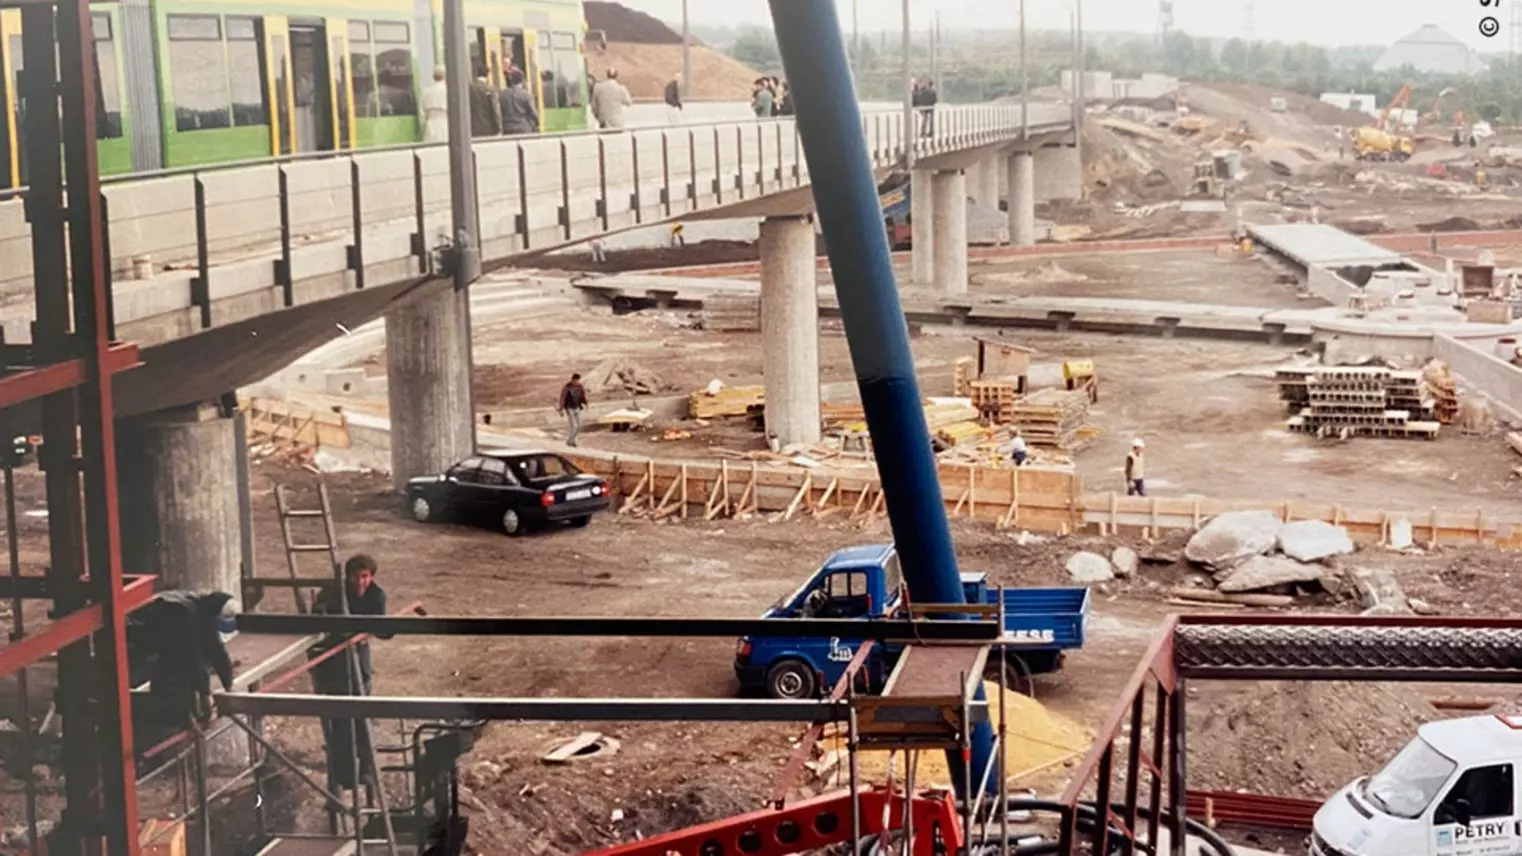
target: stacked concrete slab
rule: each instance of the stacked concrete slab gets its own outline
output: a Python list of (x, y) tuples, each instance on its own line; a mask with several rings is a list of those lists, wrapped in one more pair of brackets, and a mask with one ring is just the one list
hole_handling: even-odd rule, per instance
[(1286, 425), (1292, 431), (1345, 439), (1355, 436), (1368, 436), (1436, 439), (1441, 425), (1433, 417), (1434, 400), (1419, 371), (1399, 371), (1381, 367), (1320, 367), (1279, 370), (1276, 376), (1281, 396), (1292, 414)]

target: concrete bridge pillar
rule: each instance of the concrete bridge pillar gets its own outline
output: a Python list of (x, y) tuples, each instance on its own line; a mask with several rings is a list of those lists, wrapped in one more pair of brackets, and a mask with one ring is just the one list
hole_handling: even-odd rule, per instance
[(1035, 224), (1035, 199), (1034, 156), (1028, 152), (1017, 152), (1010, 157), (1008, 163), (1008, 213), (1010, 234), (1013, 245), (1019, 247), (1032, 246), (1036, 243)]
[(911, 215), (912, 237), (912, 283), (920, 285), (930, 285), (934, 280), (934, 233), (933, 170), (916, 169), (911, 172)]
[(941, 295), (961, 295), (967, 293), (968, 279), (967, 185), (966, 175), (960, 170), (936, 172), (933, 179), (935, 223), (934, 252), (934, 286)]
[(818, 443), (821, 438), (821, 412), (819, 374), (818, 301), (814, 227), (808, 217), (770, 217), (762, 222), (760, 234), (761, 282), (761, 322), (765, 399), (765, 423), (768, 434), (775, 434), (781, 445)]
[(967, 173), (968, 189), (975, 203), (982, 209), (997, 212), (1001, 194), (999, 157), (990, 155)]
[(474, 452), (474, 431), (472, 407), (469, 308), (467, 292), (451, 289), (427, 296), (388, 312), (385, 318), (389, 410), (391, 426), (391, 456), (393, 485), (402, 490), (410, 477), (437, 473)]
[(236, 419), (226, 415), (214, 404), (200, 404), (121, 420), (117, 430), (119, 498), (124, 566), (127, 573), (159, 574), (165, 587), (199, 591), (220, 590), (241, 598), (240, 566), (242, 551), (237, 472), (239, 448)]
[(1074, 146), (1043, 147), (1036, 154), (1036, 167), (1037, 181), (1036, 198), (1044, 201), (1057, 200), (1077, 200), (1083, 198), (1084, 185), (1082, 164), (1079, 147)]

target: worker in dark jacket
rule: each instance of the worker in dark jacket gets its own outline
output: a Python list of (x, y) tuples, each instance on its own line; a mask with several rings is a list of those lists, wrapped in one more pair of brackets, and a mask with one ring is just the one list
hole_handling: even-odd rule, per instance
[(567, 446), (576, 446), (581, 424), (581, 412), (585, 409), (588, 402), (587, 391), (582, 383), (580, 374), (576, 373), (562, 389), (557, 405), (557, 413), (563, 413), (568, 422)]
[(539, 130), (539, 118), (533, 96), (527, 89), (524, 75), (521, 70), (513, 69), (508, 76), (509, 86), (500, 93), (500, 109), (504, 134), (510, 135), (536, 134)]
[[(372, 774), (370, 733), (367, 723), (363, 719), (330, 718), (322, 720), (328, 769), (335, 787), (347, 789), (355, 787), (355, 761), (357, 755), (360, 780), (364, 780)], [(359, 674), (357, 682), (350, 667), (350, 652), (340, 652), (319, 663), (312, 671), (314, 688), (318, 693), (332, 695), (371, 695), (373, 672), (369, 643), (361, 641), (354, 646), (353, 657), (358, 662)], [(372, 557), (358, 553), (345, 563), (344, 572), (348, 614), (382, 616), (388, 614), (385, 591), (373, 581), (379, 566)], [(344, 606), (336, 591), (325, 591), (313, 608), (315, 614), (342, 615)], [(320, 656), (340, 642), (341, 637), (331, 636), (308, 652), (310, 657)], [(390, 638), (377, 633), (377, 638)]]
[[(387, 597), (381, 586), (374, 581), (379, 566), (374, 558), (366, 554), (355, 554), (345, 564), (344, 573), (349, 615), (387, 616)], [(362, 688), (365, 695), (371, 694), (373, 675), (370, 646), (367, 641), (361, 641), (354, 646), (359, 662)], [(335, 592), (324, 592), (312, 609), (315, 614), (343, 615), (342, 603)], [(377, 638), (386, 639), (391, 637), (377, 634)], [(328, 661), (345, 659), (341, 655)]]
[(665, 87), (664, 96), (668, 124), (675, 125), (680, 124), (683, 111), (683, 105), (681, 93), (681, 74), (675, 74)]
[[(134, 704), (134, 724), (144, 736), (163, 737), (211, 717), (210, 674), (215, 673), (225, 691), (233, 690), (234, 668), (218, 627), (223, 613), (235, 606), (232, 595), (220, 591), (203, 594), (167, 590), (130, 615), (127, 630), (129, 665), (134, 685), (145, 679), (152, 681), (148, 697)], [(145, 739), (143, 746), (153, 745)]]
[(502, 120), (501, 109), (496, 89), (488, 79), (488, 74), (485, 64), (478, 63), (474, 68), (475, 75), (470, 87), (470, 98), (471, 132), (473, 137), (480, 138), (500, 135), (502, 131)]

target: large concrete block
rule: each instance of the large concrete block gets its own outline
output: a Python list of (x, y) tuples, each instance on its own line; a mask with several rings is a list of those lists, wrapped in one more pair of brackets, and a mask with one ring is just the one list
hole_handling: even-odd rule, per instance
[(337, 232), (352, 231), (352, 201), (350, 168), (347, 160), (294, 163), (286, 167), (287, 173), (292, 229), (299, 236), (322, 235)]

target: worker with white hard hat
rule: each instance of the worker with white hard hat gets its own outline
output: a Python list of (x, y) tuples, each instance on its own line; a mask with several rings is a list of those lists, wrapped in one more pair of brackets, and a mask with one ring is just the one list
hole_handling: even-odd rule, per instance
[(1144, 458), (1145, 442), (1140, 438), (1135, 438), (1132, 443), (1130, 451), (1125, 459), (1125, 476), (1128, 496), (1146, 496), (1144, 483), (1145, 475), (1145, 462)]

